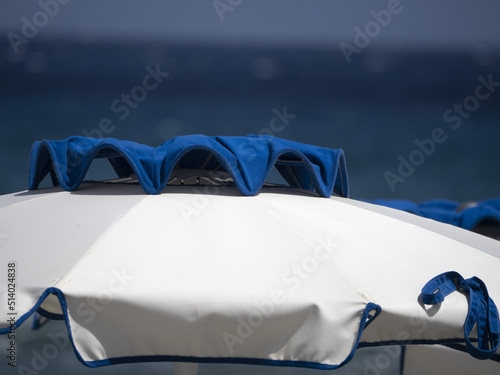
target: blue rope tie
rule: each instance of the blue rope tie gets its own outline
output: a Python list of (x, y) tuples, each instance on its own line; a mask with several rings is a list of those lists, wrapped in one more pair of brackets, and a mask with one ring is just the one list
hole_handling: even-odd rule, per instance
[[(476, 277), (465, 279), (459, 273), (451, 271), (441, 274), (430, 280), (422, 289), (423, 304), (432, 305), (443, 302), (446, 296), (455, 291), (462, 290), (469, 298), (469, 308), (464, 327), (465, 344), (468, 352), (474, 357), (480, 359), (488, 359), (492, 357), (499, 347), (500, 324), (498, 311), (494, 302), (489, 296), (486, 286), (483, 281)], [(470, 340), (470, 333), (477, 324), (478, 340), (476, 347)]]

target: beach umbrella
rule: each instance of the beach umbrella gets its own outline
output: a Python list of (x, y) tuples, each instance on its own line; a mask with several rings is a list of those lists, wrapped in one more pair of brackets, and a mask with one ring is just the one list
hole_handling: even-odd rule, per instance
[[(426, 355), (459, 356), (462, 361), (499, 372), (499, 319), (494, 301), (500, 300), (500, 247), (498, 241), (452, 226), (393, 209), (349, 199), (343, 150), (333, 150), (267, 137), (209, 137), (198, 135), (175, 138), (156, 148), (110, 139), (70, 138), (66, 140), (36, 142), (31, 153), (30, 191), (0, 196), (1, 260), (7, 282), (0, 285), (1, 308), (0, 333), (9, 334), (35, 312), (49, 319), (63, 319), (78, 359), (89, 367), (148, 361), (169, 361), (193, 363), (235, 363), (334, 369), (349, 362), (358, 348), (369, 346), (406, 347), (404, 357), (413, 364)], [(112, 182), (82, 182), (93, 159), (106, 157), (119, 177)], [(264, 183), (274, 167), (289, 187)], [(365, 373), (375, 373), (385, 366), (380, 358), (366, 364)], [(49, 173), (56, 187), (35, 190)], [(447, 363), (439, 362), (434, 370), (441, 374)]]
[(461, 203), (448, 200), (436, 199), (417, 203), (406, 200), (389, 200), (377, 199), (370, 202), (406, 211), (421, 216), (433, 219), (442, 222), (447, 223), (488, 236), (493, 238), (500, 239), (500, 198), (493, 198), (477, 202), (471, 201)]

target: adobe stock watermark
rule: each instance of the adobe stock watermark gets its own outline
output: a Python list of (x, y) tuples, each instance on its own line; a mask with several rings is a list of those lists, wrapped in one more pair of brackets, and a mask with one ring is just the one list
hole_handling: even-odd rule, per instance
[(64, 351), (70, 344), (69, 336), (66, 331), (60, 331), (55, 333), (49, 332), (47, 336), (49, 342), (45, 343), (41, 349), (34, 348), (30, 351), (32, 355), (28, 365), (26, 364), (20, 364), (16, 367), (19, 375), (38, 375), (48, 367), (49, 362), (57, 358), (63, 350)]
[(97, 313), (102, 312), (105, 308), (108, 305), (113, 301), (114, 295), (121, 292), (128, 286), (129, 282), (135, 279), (135, 276), (128, 274), (127, 270), (124, 269), (119, 272), (114, 269), (111, 273), (111, 278), (104, 289), (99, 292), (95, 297), (89, 298), (84, 302), (81, 302), (76, 308), (77, 315), (83, 318), (86, 323), (91, 323), (95, 318)]
[[(211, 204), (213, 197), (220, 194), (220, 187), (217, 185), (202, 185), (193, 187), (193, 198), (190, 204), (182, 203), (179, 206), (180, 213), (186, 223), (190, 223), (193, 218), (200, 216), (203, 211)], [(298, 115), (289, 113), (286, 104), (281, 111), (275, 107), (271, 110), (273, 115), (270, 120), (267, 127), (261, 128), (258, 133), (258, 137), (273, 136), (284, 131), (286, 128)], [(237, 149), (239, 155), (244, 155), (246, 161), (251, 162), (256, 158), (257, 154), (261, 151), (261, 147), (267, 147), (263, 145), (257, 145), (254, 141), (255, 139), (248, 139), (240, 144)], [(230, 165), (233, 171), (241, 173), (241, 165), (236, 161)]]
[[(292, 120), (296, 119), (297, 114), (289, 113), (286, 104), (281, 111), (275, 107), (272, 109), (273, 117), (271, 118), (267, 127), (261, 128), (257, 134), (257, 138), (262, 138), (266, 136), (276, 136), (276, 134), (283, 132)], [(245, 155), (246, 161), (251, 162), (253, 161), (266, 145), (254, 142), (255, 138), (253, 138), (241, 143), (237, 150), (239, 155)]]
[[(97, 315), (96, 314), (102, 312), (105, 308), (113, 299), (116, 294), (124, 290), (135, 277), (129, 274), (127, 270), (124, 269), (119, 272), (115, 270), (111, 270), (111, 277), (107, 283), (105, 288), (98, 293), (94, 298), (89, 298), (85, 301), (77, 305), (76, 310), (72, 313), (76, 316), (83, 318), (86, 323), (91, 323)], [(38, 375), (47, 368), (50, 362), (58, 357), (70, 344), (68, 333), (65, 330), (54, 333), (50, 331), (47, 335), (49, 342), (45, 343), (41, 349), (35, 348), (31, 350), (31, 359), (27, 362), (17, 365), (17, 370), (19, 374), (28, 375)]]
[(23, 16), (21, 19), (22, 25), (20, 31), (20, 33), (10, 32), (7, 35), (12, 47), (16, 54), (20, 51), (19, 47), (22, 45), (26, 45), (30, 40), (36, 37), (42, 28), (46, 27), (50, 20), (58, 15), (62, 5), (67, 5), (71, 0), (39, 0), (37, 3), (40, 9), (37, 11), (30, 17)]
[(214, 0), (212, 3), (214, 9), (218, 16), (220, 21), (223, 22), (225, 19), (225, 13), (229, 12), (232, 13), (236, 8), (242, 4), (243, 0)]
[(298, 116), (295, 114), (289, 113), (286, 104), (281, 111), (275, 107), (271, 110), (274, 116), (270, 119), (268, 126), (259, 130), (258, 135), (260, 136), (267, 135), (274, 136), (278, 133), (283, 132), (290, 123), (292, 119), (293, 120)]
[[(410, 345), (416, 340), (410, 339), (411, 335), (409, 331), (403, 330), (402, 329), (394, 340), (384, 340), (388, 343), (380, 348), (384, 351), (372, 357), (363, 359), (364, 368), (363, 375), (382, 375), (391, 365), (395, 361), (397, 361), (396, 366), (400, 367), (401, 360), (400, 356), (402, 355), (402, 346)], [(414, 313), (408, 317), (409, 327), (416, 329), (413, 331), (420, 335), (427, 329), (428, 325), (427, 320), (417, 317)]]
[(399, 0), (389, 0), (387, 4), (386, 9), (382, 9), (378, 11), (372, 10), (370, 12), (372, 19), (367, 22), (363, 28), (356, 26), (354, 28), (354, 35), (352, 44), (343, 41), (338, 44), (348, 64), (350, 64), (352, 60), (351, 56), (354, 54), (360, 54), (364, 48), (368, 47), (372, 40), (380, 34), (384, 28), (388, 27), (394, 16), (400, 14), (404, 8)]
[(474, 93), (464, 98), (462, 103), (455, 103), (448, 109), (444, 111), (442, 118), (450, 129), (438, 127), (432, 130), (430, 137), (422, 140), (416, 139), (414, 141), (416, 148), (410, 152), (408, 156), (399, 155), (397, 158), (399, 164), (394, 172), (387, 170), (383, 173), (385, 179), (390, 190), (394, 192), (398, 183), (404, 183), (415, 172), (416, 168), (422, 165), (435, 151), (438, 145), (444, 143), (448, 138), (449, 129), (454, 131), (458, 130), (462, 125), (463, 121), (469, 118), (471, 114), (479, 109), (481, 101), (488, 100), (500, 85), (500, 81), (494, 81), (490, 73), (486, 79), (482, 76), (476, 77), (479, 83), (475, 88)]
[(196, 186), (192, 188), (193, 198), (191, 204), (187, 204), (183, 203), (179, 204), (179, 210), (183, 219), (187, 224), (191, 223), (193, 217), (199, 217), (206, 208), (212, 203), (213, 197), (220, 194), (220, 187), (216, 185), (202, 185)]
[[(86, 129), (82, 130), (82, 135), (91, 138), (103, 139), (116, 129), (116, 122), (125, 120), (130, 115), (131, 111), (137, 108), (139, 104), (145, 101), (148, 96), (148, 92), (155, 90), (171, 73), (160, 71), (160, 64), (157, 64), (154, 68), (148, 65), (145, 69), (147, 73), (143, 78), (140, 84), (136, 85), (128, 92), (122, 93), (120, 97), (114, 100), (110, 104), (110, 112), (117, 114), (117, 118), (114, 120), (109, 117), (105, 117), (101, 118), (97, 127), (89, 130)], [(70, 155), (67, 161), (68, 165), (63, 167), (70, 173), (76, 169), (84, 159), (76, 155)], [(83, 140), (81, 144), (86, 144), (90, 153), (92, 146), (90, 141)]]
[(234, 354), (236, 346), (243, 344), (245, 340), (251, 337), (263, 324), (266, 318), (272, 316), (278, 306), (284, 302), (292, 293), (300, 289), (303, 284), (319, 269), (321, 264), (327, 260), (340, 248), (340, 244), (329, 235), (325, 238), (318, 238), (314, 249), (310, 255), (305, 257), (298, 263), (291, 266), (281, 274), (281, 279), (282, 287), (270, 291), (269, 296), (255, 304), (253, 309), (246, 318), (239, 316), (236, 318), (237, 324), (233, 330), (223, 332), (222, 338), (230, 354)]
[(8, 365), (12, 367), (16, 367), (17, 355), (16, 326), (18, 315), (16, 306), (17, 302), (18, 279), (17, 266), (17, 261), (11, 261), (6, 264), (7, 272), (7, 276), (5, 280), (7, 293), (6, 294), (7, 315), (9, 326), (9, 331), (7, 335), (7, 351)]
[[(118, 115), (117, 116), (118, 120), (123, 121), (130, 115), (131, 111), (137, 108), (141, 102), (144, 102), (148, 96), (148, 92), (155, 90), (171, 73), (160, 71), (160, 64), (157, 64), (154, 68), (148, 65), (145, 69), (147, 73), (143, 78), (140, 84), (136, 85), (128, 92), (122, 93), (120, 97), (112, 101), (110, 105), (110, 111)], [(99, 126), (90, 130), (83, 129), (82, 134), (87, 137), (101, 138), (114, 131), (116, 127), (112, 119), (108, 117), (104, 117), (99, 122)]]

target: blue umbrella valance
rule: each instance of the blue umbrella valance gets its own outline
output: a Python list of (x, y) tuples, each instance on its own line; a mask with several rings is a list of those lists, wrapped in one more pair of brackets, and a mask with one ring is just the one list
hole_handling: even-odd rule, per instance
[(500, 225), (500, 198), (493, 198), (491, 199), (475, 202), (467, 202), (463, 203), (440, 199), (426, 201), (418, 203), (406, 200), (386, 200), (380, 199), (372, 200), (371, 203), (385, 206), (405, 211), (424, 217), (460, 227), (469, 230), (477, 231), (481, 233), (481, 226), (485, 227), (491, 227), (491, 231), (496, 231), (491, 235), (498, 237), (498, 232)]
[(75, 137), (54, 141), (47, 140), (37, 141), (33, 144), (31, 155), (29, 185), (30, 190), (36, 189), (49, 172), (54, 185), (59, 185), (65, 190), (72, 191), (77, 189), (83, 181), (91, 163), (96, 158), (107, 158), (120, 179), (134, 175), (147, 194), (159, 194), (173, 177), (179, 175), (178, 171), (196, 170), (201, 176), (211, 172), (211, 176), (226, 174), (243, 195), (252, 196), (257, 194), (274, 166), (291, 187), (315, 191), (322, 197), (329, 197), (334, 192), (341, 196), (348, 197), (348, 181), (344, 154), (341, 149), (329, 149), (290, 141), (270, 136), (223, 137), (199, 135), (177, 136), (155, 148), (133, 142), (108, 138), (102, 139)]

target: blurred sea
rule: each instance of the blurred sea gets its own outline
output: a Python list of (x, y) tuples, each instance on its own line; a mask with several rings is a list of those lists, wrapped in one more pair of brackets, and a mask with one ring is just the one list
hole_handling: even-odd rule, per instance
[[(487, 50), (453, 51), (385, 50), (368, 48), (353, 56), (349, 65), (337, 46), (330, 48), (186, 45), (163, 44), (158, 42), (87, 43), (61, 40), (46, 41), (34, 39), (16, 54), (8, 43), (0, 44), (0, 194), (26, 189), (29, 151), (33, 141), (43, 139), (61, 139), (75, 135), (107, 136), (120, 139), (127, 139), (155, 146), (176, 135), (199, 133), (210, 135), (241, 135), (265, 133), (292, 140), (332, 148), (343, 148), (346, 153), (351, 191), (354, 198), (397, 198), (417, 200), (444, 198), (455, 200), (477, 200), (499, 195), (500, 87), (488, 99), (478, 101), (477, 109), (467, 114), (457, 130), (451, 128), (456, 123), (443, 121), (444, 112), (474, 95), (479, 76), (500, 82), (500, 53)], [(400, 155), (408, 160), (410, 153), (417, 148), (415, 141), (430, 138), (435, 128), (442, 128), (447, 137), (403, 182), (397, 182), (392, 192), (384, 176), (385, 171), (397, 174)], [(142, 84), (148, 66), (170, 74), (155, 89), (148, 91), (146, 98), (127, 113), (112, 111), (112, 103)], [(279, 123), (271, 131), (270, 122), (277, 111), (282, 113), (285, 107), (288, 114), (297, 116), (286, 124)], [(113, 130), (106, 134), (96, 130), (104, 117), (111, 120)], [(107, 175), (98, 165), (91, 168), (91, 176)]]
[[(365, 49), (348, 64), (336, 45), (329, 48), (192, 45), (163, 44), (159, 42), (97, 43), (34, 39), (16, 54), (7, 42), (0, 45), (0, 194), (27, 189), (29, 151), (34, 140), (61, 139), (75, 135), (107, 136), (156, 146), (174, 136), (197, 133), (212, 135), (240, 135), (265, 133), (292, 140), (332, 148), (343, 148), (346, 154), (352, 198), (380, 198), (422, 200), (441, 198), (461, 201), (485, 199), (500, 196), (500, 86), (486, 100), (478, 100), (476, 109), (465, 114), (457, 130), (442, 115), (456, 104), (473, 103), (479, 76), (500, 82), (500, 53), (486, 50), (449, 51)], [(397, 175), (400, 155), (407, 161), (419, 141), (430, 138), (436, 128), (441, 128), (448, 139), (435, 148), (410, 175), (390, 189), (384, 175), (387, 170)], [(79, 364), (68, 346), (58, 360), (50, 362), (40, 373), (66, 373), (70, 367), (73, 374), (88, 373), (100, 374), (145, 372), (165, 368), (165, 374), (172, 370), (170, 365), (152, 364), (145, 367), (88, 369)], [(124, 115), (125, 111), (117, 112), (112, 103), (131, 93), (148, 74), (147, 66), (170, 74)], [(53, 322), (36, 334), (23, 327), (24, 339), (20, 339), (19, 362), (29, 364), (35, 350), (43, 350), (49, 332), (65, 331), (61, 323)], [(250, 366), (225, 367), (220, 364), (200, 367), (200, 373), (253, 373), (258, 368)], [(259, 374), (305, 374), (313, 371), (292, 369), (258, 369)], [(110, 168), (96, 162), (89, 173), (90, 178), (109, 177)], [(290, 115), (288, 122), (270, 128), (273, 117), (285, 111)], [(360, 372), (364, 350), (357, 363), (336, 374)], [(104, 134), (98, 126), (104, 117), (112, 121)], [(392, 367), (384, 372), (397, 371), (397, 360)]]

